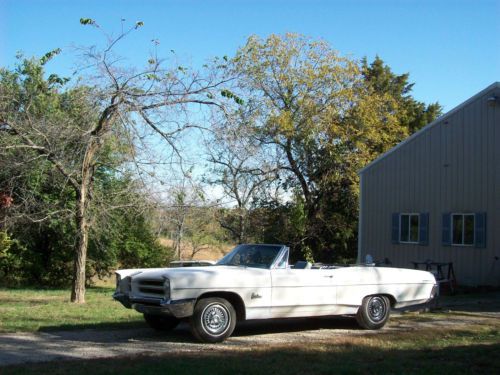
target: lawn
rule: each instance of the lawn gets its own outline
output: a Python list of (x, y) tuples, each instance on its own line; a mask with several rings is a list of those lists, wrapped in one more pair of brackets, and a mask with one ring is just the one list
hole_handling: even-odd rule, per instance
[(87, 289), (86, 298), (87, 304), (80, 305), (69, 303), (70, 290), (0, 289), (0, 332), (33, 331), (57, 329), (80, 329), (100, 326), (113, 327), (128, 326), (143, 324), (142, 315), (132, 310), (124, 308), (121, 304), (112, 299), (113, 288), (107, 287), (96, 287)]

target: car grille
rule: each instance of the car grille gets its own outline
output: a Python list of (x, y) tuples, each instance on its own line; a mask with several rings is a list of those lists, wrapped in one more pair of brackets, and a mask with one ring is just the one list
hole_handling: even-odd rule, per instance
[(164, 297), (166, 296), (165, 289), (164, 281), (162, 280), (140, 280), (138, 284), (138, 289), (141, 294), (145, 294), (151, 296)]

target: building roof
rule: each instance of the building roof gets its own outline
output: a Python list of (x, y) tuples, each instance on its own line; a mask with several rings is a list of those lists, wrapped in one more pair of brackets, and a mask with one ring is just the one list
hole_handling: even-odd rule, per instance
[(373, 161), (368, 164), (357, 173), (361, 174), (372, 167), (376, 164), (381, 161), (404, 145), (410, 142), (415, 138), (419, 137), (423, 133), (427, 131), (469, 104), (473, 102), (491, 90), (500, 88), (500, 82), (499, 81), (493, 83), (473, 96), (467, 100), (438, 118), (432, 122), (428, 124), (407, 138), (385, 153), (381, 155)]

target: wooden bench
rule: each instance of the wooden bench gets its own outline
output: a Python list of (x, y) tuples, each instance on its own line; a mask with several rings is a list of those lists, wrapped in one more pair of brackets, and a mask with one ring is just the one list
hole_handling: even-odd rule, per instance
[[(423, 262), (419, 262), (413, 261), (414, 269), (424, 269), (434, 274), (439, 287), (439, 295), (441, 292), (441, 286), (444, 284), (449, 288), (450, 294), (454, 294), (456, 286), (456, 280), (454, 271), (453, 266), (453, 262), (435, 262), (431, 260), (427, 260)], [(424, 268), (420, 268), (421, 265)]]

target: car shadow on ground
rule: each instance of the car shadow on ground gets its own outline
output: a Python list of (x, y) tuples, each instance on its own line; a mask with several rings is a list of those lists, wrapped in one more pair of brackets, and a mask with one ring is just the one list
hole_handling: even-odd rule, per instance
[[(130, 323), (123, 323), (96, 325), (72, 325), (54, 326), (40, 329), (41, 333), (58, 339), (79, 342), (110, 343), (123, 343), (133, 341), (153, 341), (179, 343), (198, 343), (191, 334), (188, 322), (181, 322), (177, 328), (172, 331), (166, 332), (153, 330), (143, 322), (132, 322)], [(358, 330), (359, 326), (353, 318), (335, 316), (333, 317), (309, 318), (299, 318), (256, 320), (244, 321), (238, 324), (232, 336), (237, 337), (281, 333), (289, 333), (305, 331), (315, 331), (324, 329), (353, 330)]]
[(41, 329), (40, 332), (61, 340), (65, 340), (79, 342), (107, 343), (121, 343), (143, 341), (160, 341), (192, 343), (196, 342), (190, 332), (189, 324), (183, 322), (174, 330), (165, 332), (152, 329), (146, 323), (138, 322), (136, 323), (107, 325), (90, 325), (82, 327), (75, 326), (71, 326), (71, 329), (67, 329), (67, 326), (51, 327), (48, 329)]
[(251, 320), (242, 322), (238, 324), (232, 336), (247, 336), (263, 334), (294, 332), (307, 331), (314, 331), (323, 329), (354, 330), (360, 329), (355, 320), (350, 317), (334, 316), (332, 317), (310, 318), (296, 318), (280, 319), (258, 320)]
[(137, 321), (109, 323), (91, 323), (69, 324), (64, 324), (45, 326), (41, 326), (37, 331), (47, 333), (62, 331), (70, 331), (93, 330), (117, 330), (139, 328), (149, 328), (143, 320), (137, 320)]

